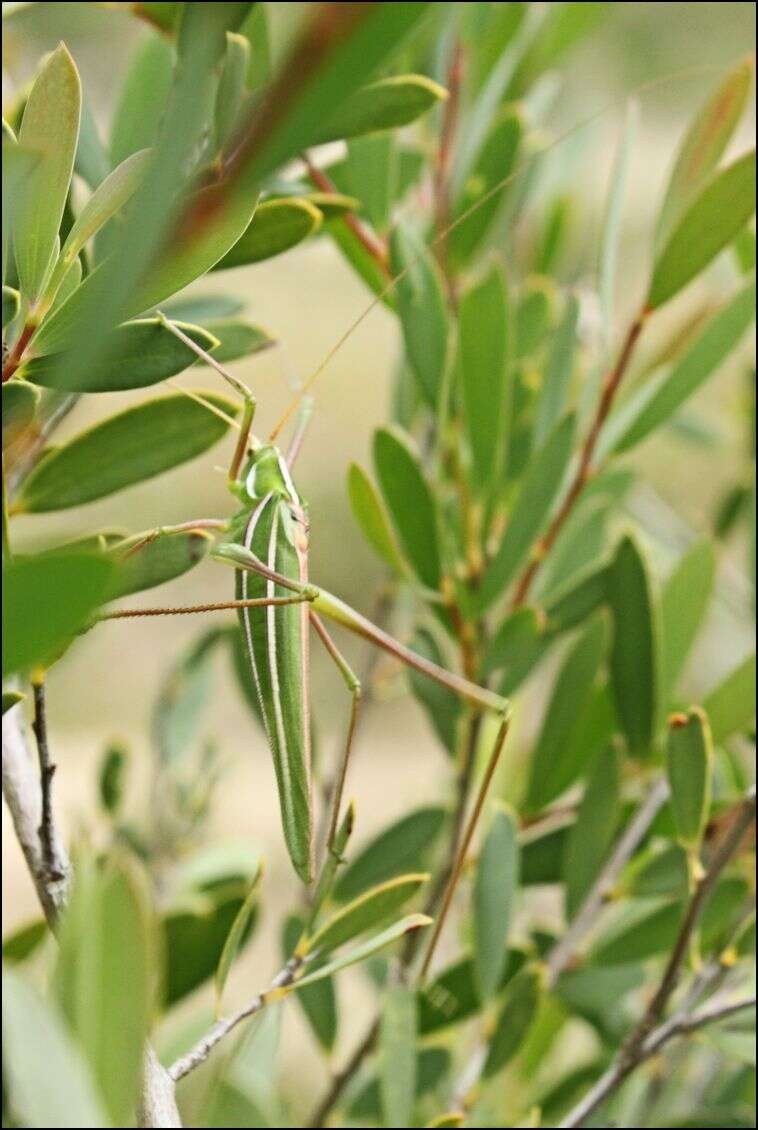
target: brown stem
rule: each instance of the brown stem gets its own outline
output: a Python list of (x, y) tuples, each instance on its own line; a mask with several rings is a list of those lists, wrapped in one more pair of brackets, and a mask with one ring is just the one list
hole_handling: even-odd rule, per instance
[(626, 372), (635, 347), (646, 320), (648, 310), (644, 307), (631, 324), (615, 365), (606, 377), (593, 421), (582, 448), (578, 467), (564, 500), (551, 522), (545, 535), (537, 542), (530, 561), (516, 586), (512, 607), (517, 608), (525, 602), (539, 567), (557, 538), (593, 471), (592, 463), (599, 436), (610, 411), (616, 394)]
[(68, 865), (59, 848), (54, 818), (52, 795), (52, 783), (57, 767), (53, 761), (50, 753), (48, 737), (45, 689), (44, 679), (33, 681), (34, 718), (32, 724), (37, 746), (40, 776), (41, 806), (40, 822), (38, 831), (42, 852), (43, 861), (50, 881), (54, 883), (66, 882), (68, 875)]
[(29, 321), (24, 326), (19, 337), (4, 364), (2, 371), (2, 382), (5, 383), (12, 377), (17, 370), (23, 358), (24, 353), (29, 342), (37, 327), (35, 322)]
[(452, 50), (447, 84), (448, 97), (445, 103), (434, 177), (435, 215), (435, 226), (437, 233), (435, 244), (436, 255), (447, 284), (449, 300), (454, 309), (457, 303), (455, 283), (448, 269), (448, 237), (450, 225), (450, 195), (449, 174), (458, 122), (463, 69), (463, 51), (460, 40), (456, 40)]
[[(367, 252), (376, 262), (385, 275), (389, 280), (390, 274), (388, 249), (385, 241), (378, 237), (351, 212), (346, 212), (341, 218), (346, 227), (350, 229)], [(310, 178), (314, 185), (324, 192), (332, 194), (337, 192), (337, 188), (327, 174), (313, 163), (309, 155), (305, 152), (303, 159), (307, 167)]]

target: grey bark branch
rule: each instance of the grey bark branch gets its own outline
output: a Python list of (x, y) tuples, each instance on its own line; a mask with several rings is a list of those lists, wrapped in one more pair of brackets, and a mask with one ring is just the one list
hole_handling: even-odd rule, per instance
[[(17, 705), (4, 715), (2, 741), (2, 790), (25, 861), (46, 919), (53, 931), (67, 900), (70, 869), (68, 857), (57, 827), (52, 806), (49, 811), (47, 831), (57, 864), (53, 872), (46, 859), (41, 834), (43, 812), (42, 791), (24, 725), (22, 708)], [(149, 1044), (145, 1053), (139, 1125), (145, 1127), (181, 1127), (182, 1123), (175, 1100), (173, 1083)]]

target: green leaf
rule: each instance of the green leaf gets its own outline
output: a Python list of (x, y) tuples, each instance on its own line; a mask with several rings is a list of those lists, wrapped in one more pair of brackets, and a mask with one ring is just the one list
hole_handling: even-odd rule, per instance
[(498, 670), (510, 667), (521, 659), (526, 648), (535, 643), (541, 632), (541, 618), (534, 607), (521, 607), (509, 614), (488, 643), (482, 672), (486, 675)]
[[(446, 1075), (450, 1067), (450, 1054), (446, 1048), (432, 1046), (419, 1048), (415, 1054), (416, 1064), (415, 1068), (416, 1090), (415, 1098), (418, 1099), (434, 1089)], [(378, 1078), (374, 1075), (357, 1094), (350, 1104), (348, 1111), (349, 1118), (361, 1122), (382, 1123), (382, 1103)]]
[(135, 152), (152, 146), (157, 139), (164, 110), (167, 104), (172, 83), (174, 56), (172, 45), (161, 35), (150, 34), (140, 42), (130, 62), (114, 113), (110, 138), (110, 159), (114, 168)]
[[(446, 968), (419, 991), (419, 1035), (425, 1036), (463, 1021), (480, 1011), (481, 1005), (473, 957), (467, 954)], [(525, 954), (520, 950), (510, 950), (504, 975), (498, 987), (498, 994), (504, 989), (523, 966), (526, 960)]]
[(596, 569), (604, 563), (606, 556), (605, 550), (610, 516), (613, 509), (611, 498), (585, 496), (574, 509), (555, 540), (541, 569), (535, 589), (541, 601), (554, 599), (557, 593), (565, 592), (574, 583), (592, 569)]
[[(425, 709), (428, 719), (439, 739), (449, 754), (454, 755), (458, 745), (458, 728), (463, 709), (459, 696), (440, 684), (426, 677), (414, 669), (408, 668), (408, 677), (413, 694)], [(420, 627), (414, 635), (410, 645), (413, 651), (441, 667), (446, 667), (447, 663), (434, 635), (425, 629)]]
[(447, 312), (442, 281), (438, 267), (431, 252), (418, 237), (402, 224), (397, 224), (391, 238), (392, 276), (402, 275), (396, 282), (395, 292), (408, 361), (416, 377), (421, 393), (432, 409), (438, 408), (446, 367), (448, 340)]
[(101, 141), (97, 124), (94, 117), (86, 94), (83, 91), (79, 134), (74, 166), (74, 170), (87, 184), (93, 192), (105, 179), (111, 168), (109, 160)]
[(555, 502), (567, 468), (571, 452), (575, 421), (573, 414), (569, 414), (558, 423), (544, 444), (532, 457), (526, 471), (504, 536), (496, 554), (486, 572), (480, 589), (475, 598), (476, 610), (483, 611), (503, 595), (543, 527)]
[(364, 961), (407, 934), (431, 924), (432, 920), (427, 915), (417, 913), (406, 916), (379, 934), (354, 947), (323, 966), (295, 981), (292, 986), (274, 990), (270, 999), (274, 1000), (292, 991), (317, 982), (333, 975), (354, 964)]
[(328, 953), (382, 922), (412, 897), (430, 877), (426, 872), (398, 876), (368, 890), (346, 905), (316, 931), (304, 944), (301, 950), (305, 953)]
[(554, 299), (554, 289), (549, 280), (540, 279), (529, 280), (523, 285), (516, 311), (516, 346), (515, 355), (518, 360), (532, 359), (541, 347), (549, 330), (552, 319)]
[(489, 491), (499, 482), (505, 430), (509, 411), (510, 393), (507, 360), (508, 315), (504, 275), (497, 266), (493, 266), (482, 280), (462, 297), (459, 310), (459, 338), (458, 371), (461, 384), (465, 426), (477, 484), (480, 490)]
[(407, 567), (403, 561), (382, 500), (366, 471), (358, 463), (352, 463), (349, 468), (347, 485), (349, 501), (354, 518), (365, 538), (385, 562), (401, 576), (407, 575)]
[(598, 271), (598, 292), (600, 303), (602, 331), (606, 354), (610, 352), (615, 324), (615, 298), (617, 266), (621, 234), (622, 214), (632, 152), (638, 132), (640, 111), (637, 99), (630, 99), (627, 106), (622, 136), (618, 148), (614, 164), (610, 188), (608, 194), (600, 244)]
[(232, 134), (239, 116), (245, 94), (251, 52), (250, 43), (244, 35), (227, 32), (226, 39), (226, 51), (216, 94), (215, 111), (215, 143), (217, 151), (221, 151)]
[(241, 237), (215, 265), (214, 270), (222, 270), (254, 263), (274, 257), (292, 248), (317, 231), (322, 223), (322, 214), (311, 202), (301, 198), (278, 198), (261, 203)]
[[(276, 344), (275, 340), (262, 328), (241, 319), (226, 318), (207, 322), (204, 328), (219, 343), (210, 349), (216, 362), (225, 364), (265, 350)], [(207, 363), (200, 358), (196, 363), (201, 366)]]
[(411, 1126), (417, 1082), (416, 1077), (416, 1033), (417, 1021), (415, 992), (400, 984), (391, 986), (383, 993), (379, 1031), (378, 1065), (379, 1085), (384, 1127)]
[(26, 1127), (56, 1126), (101, 1128), (109, 1124), (108, 1116), (103, 1108), (88, 1066), (59, 1015), (34, 989), (14, 972), (3, 972), (3, 1016), (4, 1044), (3, 1061), (14, 1112)]
[(99, 875), (91, 865), (80, 868), (69, 905), (61, 923), (57, 981), (58, 994), (65, 1015), (89, 1061), (113, 1125), (125, 1125), (131, 1120), (140, 1092), (144, 1044), (149, 1028), (155, 972), (153, 965), (155, 950), (154, 926), (147, 879), (130, 858), (113, 859)]
[(17, 557), (3, 566), (3, 584), (5, 597), (3, 631), (3, 675), (30, 670), (36, 666), (49, 664), (77, 633), (87, 625), (92, 615), (105, 599), (113, 573), (113, 564), (101, 557), (86, 553), (63, 552), (42, 554), (32, 557)]
[[(297, 999), (320, 1046), (327, 1052), (332, 1051), (337, 1038), (338, 1024), (337, 1002), (334, 982), (330, 979), (325, 979), (304, 988), (296, 993)], [(289, 915), (285, 921), (283, 932), (283, 956), (286, 961), (292, 956), (303, 933), (306, 920), (296, 915)]]
[(559, 673), (546, 709), (540, 733), (532, 755), (526, 806), (529, 812), (539, 811), (568, 788), (582, 772), (590, 751), (585, 742), (579, 743), (575, 740), (592, 706), (596, 678), (607, 649), (608, 634), (606, 617), (599, 615), (593, 618), (568, 652)]
[(179, 576), (190, 570), (202, 560), (213, 543), (213, 539), (207, 532), (200, 530), (191, 530), (175, 533), (161, 534), (134, 550), (144, 535), (136, 535), (110, 548), (110, 556), (119, 565), (107, 598), (111, 600), (158, 586)]
[(657, 309), (677, 293), (711, 262), (714, 257), (734, 239), (750, 218), (755, 208), (755, 149), (713, 175), (689, 205), (664, 244), (655, 264), (647, 304), (650, 309)]
[(223, 322), (243, 312), (245, 308), (245, 301), (234, 295), (210, 293), (200, 293), (190, 296), (173, 298), (162, 304), (162, 312), (174, 322), (198, 324), (218, 321)]
[(220, 1012), (224, 988), (233, 964), (251, 925), (255, 906), (259, 898), (259, 888), (261, 873), (260, 868), (252, 881), (250, 888), (235, 917), (223, 947), (216, 970), (215, 983), (216, 1011), (218, 1016)]
[(352, 229), (337, 219), (326, 225), (326, 231), (337, 246), (348, 264), (375, 296), (379, 298), (388, 309), (395, 310), (397, 305), (393, 291), (389, 287), (389, 278), (385, 269), (367, 249)]
[(706, 714), (698, 708), (693, 708), (686, 714), (675, 714), (669, 719), (667, 749), (667, 771), (671, 793), (671, 803), (676, 825), (678, 839), (687, 850), (695, 850), (699, 847), (707, 822), (710, 805), (713, 764), (713, 751), (709, 724)]
[(749, 95), (753, 68), (751, 59), (745, 59), (730, 71), (694, 117), (677, 154), (657, 223), (656, 242), (660, 244), (681, 216), (684, 210), (704, 185), (721, 159), (741, 117)]
[(16, 928), (2, 939), (2, 954), (3, 962), (7, 965), (13, 965), (21, 963), (31, 955), (49, 935), (49, 928), (45, 919), (41, 918), (28, 922)]
[(13, 219), (13, 241), (21, 292), (33, 304), (39, 296), (54, 250), (71, 178), (78, 137), (81, 101), (80, 79), (75, 64), (65, 45), (61, 43), (47, 58), (38, 74), (28, 98), (19, 134), (19, 145), (40, 152), (40, 160), (30, 174), (15, 204)]
[(589, 615), (606, 602), (608, 564), (604, 562), (598, 566), (593, 563), (577, 577), (570, 580), (556, 593), (551, 595), (545, 606), (544, 611), (547, 618), (547, 633), (557, 634), (571, 629), (586, 619)]
[(26, 695), (23, 693), (15, 691), (9, 691), (7, 692), (3, 692), (2, 699), (2, 713), (3, 715), (25, 699)]
[(378, 428), (374, 434), (373, 451), (375, 468), (385, 502), (390, 513), (401, 544), (407, 558), (422, 583), (435, 591), (440, 583), (440, 568), (435, 500), (423, 472), (412, 439), (398, 426)]
[(393, 823), (365, 846), (348, 865), (337, 881), (334, 891), (335, 900), (343, 902), (354, 898), (370, 887), (424, 864), (440, 836), (445, 823), (446, 813), (442, 807), (424, 807), (416, 810)]
[(350, 95), (337, 112), (330, 115), (324, 125), (316, 133), (310, 144), (322, 144), (326, 142), (353, 138), (383, 130), (398, 128), (411, 123), (448, 95), (445, 89), (426, 76), (410, 74), (384, 78), (360, 88)]
[[(229, 425), (198, 403), (180, 394), (149, 401), (128, 409), (89, 429), (47, 455), (25, 481), (17, 506), (18, 511), (38, 513), (81, 505), (157, 475), (197, 456), (218, 441), (228, 430)], [(204, 399), (232, 417), (237, 409), (233, 402), (214, 393), (204, 393)]]
[(673, 692), (707, 612), (713, 590), (716, 564), (713, 545), (706, 540), (695, 544), (679, 561), (663, 587), (660, 606), (661, 628), (661, 672), (662, 696), (664, 703)]
[(756, 702), (756, 657), (753, 653), (735, 668), (730, 673), (706, 698), (703, 704), (704, 709), (710, 721), (711, 731), (714, 743), (720, 744), (737, 732), (747, 729), (755, 718)]
[(104, 810), (112, 815), (116, 814), (120, 808), (123, 797), (124, 781), (127, 765), (128, 755), (127, 751), (122, 745), (112, 744), (105, 751), (101, 760), (98, 781), (99, 798)]
[(552, 337), (550, 352), (545, 369), (544, 378), (538, 401), (534, 435), (534, 442), (540, 447), (566, 409), (576, 347), (577, 328), (579, 312), (579, 303), (575, 294), (568, 294), (562, 318)]
[(154, 740), (158, 755), (164, 766), (169, 766), (180, 758), (196, 739), (200, 718), (211, 694), (211, 663), (215, 646), (223, 639), (223, 629), (215, 628), (204, 632), (178, 660), (165, 679), (155, 703), (152, 724)]
[(514, 915), (514, 906), (519, 884), (519, 854), (516, 823), (511, 813), (503, 807), (496, 807), (480, 853), (473, 889), (473, 924), (475, 965), (481, 1001), (486, 1003), (495, 992), (500, 982), (506, 963), (510, 925)]
[(17, 316), (20, 306), (20, 295), (18, 291), (11, 287), (7, 286), (2, 286), (2, 326), (4, 330)]
[(519, 971), (509, 984), (497, 1020), (494, 1034), (491, 1038), (483, 1070), (484, 1079), (488, 1079), (507, 1065), (518, 1051), (525, 1039), (533, 1022), (542, 993), (544, 977), (538, 967), (530, 965)]
[(613, 619), (613, 641), (610, 664), (616, 711), (631, 754), (636, 756), (649, 754), (654, 735), (659, 699), (659, 668), (660, 662), (657, 619), (647, 568), (639, 549), (630, 536), (621, 540), (606, 575), (608, 599)]
[(40, 394), (38, 390), (25, 382), (18, 379), (13, 379), (2, 385), (2, 441), (4, 449), (16, 440), (33, 423)]
[(627, 451), (672, 417), (676, 412), (718, 368), (737, 345), (755, 317), (755, 281), (753, 280), (712, 318), (683, 355), (671, 367), (655, 375), (628, 398), (609, 420), (601, 441), (601, 454)]
[[(158, 318), (147, 318), (123, 323), (108, 334), (107, 349), (98, 363), (81, 373), (76, 363), (76, 349), (70, 350), (65, 357), (60, 354), (48, 354), (35, 357), (23, 366), (23, 375), (34, 384), (74, 392), (103, 392), (124, 391), (156, 384), (181, 372), (195, 363), (198, 357), (191, 348), (173, 334)], [(178, 322), (179, 328), (201, 348), (211, 352), (219, 340), (206, 329)]]
[[(166, 955), (165, 970), (165, 1003), (168, 1008), (215, 975), (230, 931), (243, 905), (249, 883), (236, 880), (222, 885), (217, 891), (184, 895), (175, 902), (163, 919)], [(247, 921), (240, 944), (244, 945), (249, 941), (258, 911), (254, 904), (251, 918)]]
[(394, 136), (388, 133), (372, 135), (354, 139), (348, 143), (348, 154), (344, 170), (348, 186), (360, 202), (361, 208), (374, 228), (380, 232), (385, 232), (389, 225), (392, 204), (396, 196), (399, 160)]
[(570, 921), (574, 918), (603, 865), (613, 840), (620, 815), (620, 777), (618, 756), (612, 746), (602, 752), (591, 772), (578, 812), (576, 821), (568, 832), (564, 869), (566, 918)]

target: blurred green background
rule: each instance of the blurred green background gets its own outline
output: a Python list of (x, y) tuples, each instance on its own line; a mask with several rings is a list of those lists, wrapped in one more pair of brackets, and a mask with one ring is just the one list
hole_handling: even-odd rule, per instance
[[(755, 6), (751, 3), (610, 4), (607, 20), (563, 62), (549, 127), (557, 133), (608, 106), (607, 113), (560, 145), (551, 156), (548, 177), (571, 186), (575, 217), (566, 281), (592, 286), (597, 234), (626, 95), (641, 85), (642, 118), (625, 212), (619, 288), (620, 325), (644, 286), (650, 229), (674, 148), (691, 110), (725, 67), (754, 43)], [(140, 815), (148, 773), (150, 713), (157, 689), (171, 662), (204, 628), (196, 617), (104, 625), (77, 643), (48, 683), (51, 734), (60, 768), (55, 787), (64, 828), (95, 835), (95, 768), (108, 741), (124, 741), (136, 756), (130, 803)], [(351, 459), (367, 463), (372, 429), (387, 417), (398, 330), (380, 306), (367, 318), (331, 362), (317, 386), (315, 415), (296, 476), (311, 507), (312, 577), (370, 614), (381, 572), (350, 517), (345, 490), (345, 472)], [(257, 435), (267, 435), (299, 379), (307, 376), (370, 299), (329, 240), (320, 238), (269, 262), (202, 281), (197, 291), (234, 291), (247, 300), (247, 313), (281, 342), (279, 347), (236, 366), (258, 397)], [(634, 452), (648, 485), (631, 496), (630, 507), (648, 531), (661, 571), (695, 531), (710, 530), (717, 501), (727, 486), (744, 475), (751, 459), (745, 355), (738, 352), (693, 402), (680, 426), (663, 430)], [(260, 846), (267, 860), (262, 928), (233, 975), (232, 988), (259, 984), (276, 959), (278, 921), (292, 899), (291, 873), (282, 844), (271, 763), (263, 740), (239, 698), (228, 668), (220, 659), (206, 730), (219, 746), (225, 766), (207, 832), (207, 840), (234, 838)], [(444, 795), (447, 769), (400, 672), (383, 659), (377, 669), (378, 694), (365, 716), (347, 790), (357, 801), (359, 840), (418, 801)], [(29, 79), (40, 56), (64, 38), (75, 58), (98, 121), (108, 123), (110, 105), (142, 26), (111, 4), (22, 4), (5, 26), (3, 88), (6, 99)], [(18, 519), (18, 543), (35, 546), (106, 525), (135, 530), (198, 517), (227, 515), (234, 506), (224, 486), (228, 452), (220, 446), (203, 459), (100, 503), (56, 517)], [(732, 667), (750, 647), (752, 613), (746, 547), (737, 536), (722, 560), (715, 611), (689, 668), (693, 692)], [(335, 756), (349, 706), (341, 682), (314, 645), (313, 699), (325, 758)], [(35, 899), (3, 812), (3, 914), (6, 929), (36, 912)], [(232, 596), (232, 573), (207, 563), (141, 602), (189, 603)], [(503, 791), (519, 761), (522, 746), (539, 725), (544, 687), (554, 668), (550, 665), (519, 697), (517, 722), (503, 774)], [(712, 298), (708, 282), (691, 287), (656, 323), (640, 363), (655, 353), (656, 343)], [(60, 438), (135, 399), (110, 393), (77, 406)], [(274, 5), (275, 49), (282, 50), (301, 4)], [(345, 1010), (344, 1040), (360, 1025), (360, 981), (354, 979), (355, 1008)], [(362, 644), (340, 640), (360, 671), (366, 661)], [(297, 1062), (308, 1041), (285, 1040), (290, 1063)], [(206, 371), (182, 382), (213, 387)], [(749, 119), (735, 145), (742, 148), (755, 123)], [(286, 1023), (299, 1030), (302, 1020), (291, 1009)]]

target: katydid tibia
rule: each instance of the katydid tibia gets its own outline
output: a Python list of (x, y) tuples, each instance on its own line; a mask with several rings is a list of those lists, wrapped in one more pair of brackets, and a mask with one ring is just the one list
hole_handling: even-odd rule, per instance
[(493, 711), (506, 723), (509, 701), (419, 656), (335, 596), (310, 582), (308, 574), (308, 511), (294, 483), (291, 471), (300, 448), (305, 422), (300, 424), (286, 456), (274, 444), (260, 442), (251, 433), (256, 402), (249, 390), (167, 318), (159, 314), (166, 327), (222, 375), (244, 399), (239, 435), (229, 470), (229, 486), (242, 508), (228, 521), (206, 519), (156, 530), (131, 549), (133, 554), (153, 536), (194, 527), (217, 530), (222, 534), (211, 556), (234, 567), (237, 581), (234, 601), (179, 609), (152, 609), (109, 612), (107, 618), (210, 610), (219, 607), (236, 608), (276, 775), (285, 842), (295, 870), (306, 884), (314, 879), (314, 834), (309, 707), (309, 629), (312, 625), (343, 676), (353, 700), (349, 728), (332, 801), (327, 847), (331, 849), (337, 827), (361, 685), (322, 622), (324, 616), (375, 644), (428, 677), (449, 688), (476, 709)]

